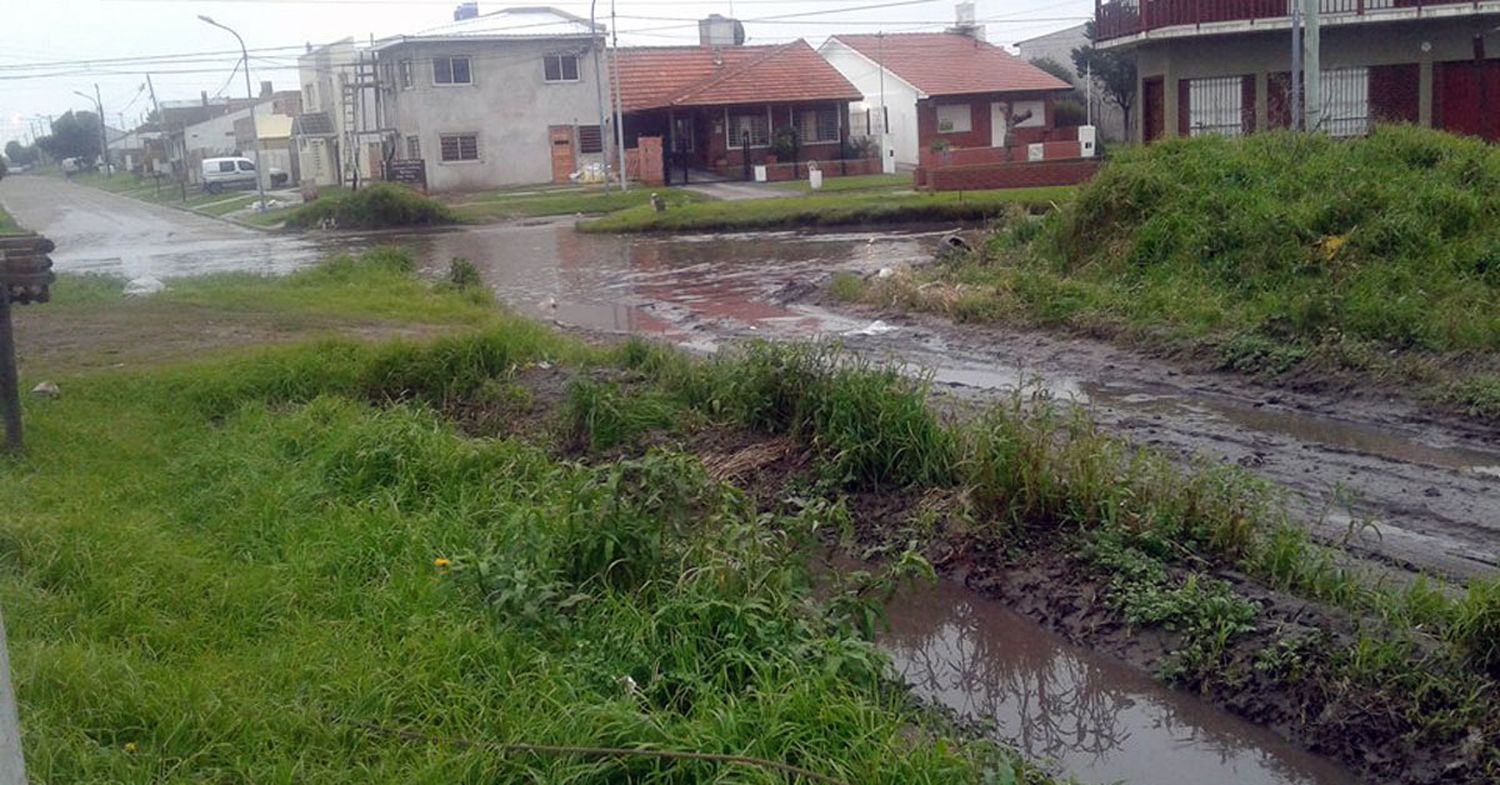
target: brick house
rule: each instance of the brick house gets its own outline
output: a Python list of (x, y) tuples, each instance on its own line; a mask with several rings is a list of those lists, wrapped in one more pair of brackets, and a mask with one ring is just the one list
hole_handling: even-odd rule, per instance
[(795, 128), (801, 145), (796, 154), (797, 162), (838, 160), (844, 156), (849, 131), (848, 104), (862, 99), (859, 91), (804, 41), (800, 40), (773, 46), (713, 45), (623, 48), (614, 53), (618, 67), (624, 136), (627, 146), (636, 147), (640, 138), (662, 138), (669, 169), (688, 168), (715, 172), (728, 177), (742, 177), (750, 164), (781, 163), (772, 176), (798, 177), (796, 164), (774, 160), (773, 144), (779, 130)]
[[(1375, 122), (1407, 122), (1495, 140), (1500, 137), (1500, 60), (1491, 55), (1500, 51), (1500, 3), (1493, 0), (1319, 0), (1322, 104), (1308, 108), (1321, 130), (1336, 136), (1361, 135)], [(1139, 79), (1133, 131), (1136, 141), (1202, 134), (1235, 135), (1289, 126), (1292, 118), (1290, 6), (1283, 0), (1096, 0), (1096, 46), (1134, 53)]]
[[(875, 115), (869, 124), (877, 128), (888, 125), (884, 153), (902, 167), (929, 166), (938, 163), (935, 147), (947, 146), (953, 150), (1002, 149), (1054, 141), (1076, 141), (1075, 132), (1055, 128), (1052, 104), (1055, 97), (1073, 86), (984, 41), (976, 28), (961, 28), (939, 33), (833, 35), (818, 51), (865, 94), (865, 109)], [(879, 114), (883, 104), (887, 116), (884, 124)]]

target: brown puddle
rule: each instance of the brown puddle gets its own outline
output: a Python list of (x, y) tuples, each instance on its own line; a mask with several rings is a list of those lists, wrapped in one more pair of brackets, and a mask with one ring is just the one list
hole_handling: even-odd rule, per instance
[(1187, 693), (1169, 689), (1129, 665), (1074, 647), (998, 602), (978, 595), (946, 579), (933, 586), (903, 592), (887, 608), (891, 626), (878, 640), (916, 696), (950, 709), (967, 719), (993, 725), (988, 732), (1032, 760), (1086, 783), (1126, 783), (1132, 785), (1353, 785), (1359, 781), (1338, 765), (1297, 748), (1266, 729), (1224, 713)]

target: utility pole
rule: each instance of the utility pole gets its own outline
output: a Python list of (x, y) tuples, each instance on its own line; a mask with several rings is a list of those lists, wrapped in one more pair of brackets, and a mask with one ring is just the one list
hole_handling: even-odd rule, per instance
[(894, 174), (894, 159), (888, 146), (890, 142), (888, 137), (890, 132), (885, 89), (885, 69), (883, 59), (883, 47), (884, 33), (882, 29), (877, 35), (877, 59), (879, 67), (879, 84), (881, 123), (880, 152), (882, 160), (882, 172), (888, 174)]
[(94, 82), (95, 92), (95, 99), (99, 115), (102, 148), (105, 165), (105, 173), (107, 177), (113, 174), (113, 169), (109, 154), (109, 147), (108, 132), (104, 117), (104, 110), (98, 84)]
[(614, 93), (615, 113), (619, 158), (619, 180), (621, 193), (628, 191), (625, 161), (626, 157), (626, 152), (623, 128), (623, 117), (620, 84), (618, 44), (618, 28), (615, 13), (615, 1), (611, 0), (611, 22), (610, 26), (613, 44), (613, 57), (614, 83), (612, 88)]
[(242, 38), (237, 32), (205, 15), (198, 15), (201, 21), (230, 32), (241, 45), (247, 96), (249, 100), (248, 113), (252, 135), (257, 191), (259, 202), (259, 211), (263, 212), (267, 209), (264, 188), (265, 173), (261, 164), (261, 146), (255, 118), (255, 97), (249, 72), (248, 50)]
[(1305, 7), (1304, 11), (1303, 62), (1305, 87), (1304, 92), (1305, 107), (1304, 112), (1304, 121), (1309, 131), (1322, 130), (1323, 111), (1324, 105), (1321, 75), (1320, 48), (1320, 0), (1303, 0)]
[[(604, 37), (598, 33), (596, 22), (596, 12), (597, 0), (591, 0), (590, 11), (590, 21), (591, 39), (594, 49), (594, 69), (596, 85), (596, 99), (598, 108), (601, 151), (606, 164), (604, 183), (605, 192), (609, 192), (610, 182), (607, 163), (611, 155), (611, 146), (604, 135), (606, 126), (606, 110), (603, 95), (603, 80), (601, 74), (601, 60), (606, 50)], [(621, 160), (617, 163), (623, 172), (625, 162)]]
[[(161, 135), (162, 151), (170, 159), (170, 152), (168, 148), (169, 135), (165, 125), (165, 120), (161, 112), (150, 73), (146, 77), (146, 81), (156, 119), (157, 132)], [(153, 164), (153, 173), (157, 175), (156, 180), (159, 188), (159, 174)]]
[[(0, 785), (26, 785), (27, 780), (21, 743), (16, 698), (11, 679), (8, 655), (8, 644), (5, 633), (3, 619), (0, 617)], [(0, 297), (8, 297), (8, 293), (0, 288)]]
[(1290, 113), (1290, 126), (1293, 131), (1303, 130), (1303, 103), (1302, 98), (1303, 64), (1301, 0), (1294, 0), (1291, 4), (1291, 63), (1289, 91)]

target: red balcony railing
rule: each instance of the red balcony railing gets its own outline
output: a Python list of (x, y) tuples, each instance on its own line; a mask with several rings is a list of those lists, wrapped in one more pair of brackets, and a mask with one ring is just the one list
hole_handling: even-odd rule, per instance
[[(1294, 0), (1096, 0), (1095, 35), (1101, 41), (1167, 27), (1234, 21), (1268, 20), (1288, 17)], [(1477, 0), (1320, 0), (1321, 12), (1326, 15), (1357, 15), (1397, 8), (1420, 9), (1425, 6), (1448, 5), (1477, 5)]]

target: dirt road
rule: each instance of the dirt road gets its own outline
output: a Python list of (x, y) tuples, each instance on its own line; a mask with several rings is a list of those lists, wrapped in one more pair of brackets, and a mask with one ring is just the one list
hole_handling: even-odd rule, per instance
[(1025, 383), (1090, 408), (1102, 426), (1139, 444), (1153, 445), (1188, 462), (1235, 463), (1287, 490), (1290, 510), (1314, 524), (1324, 538), (1401, 565), (1461, 578), (1493, 574), (1500, 559), (1500, 429), (1437, 419), (1398, 401), (1336, 398), (1266, 389), (1227, 375), (1192, 373), (1097, 342), (1027, 332), (955, 326), (934, 318), (829, 309), (818, 304), (822, 284), (837, 270), (864, 272), (930, 260), (941, 233), (763, 233), (638, 237), (580, 235), (567, 220), (537, 221), (402, 238), (342, 238), (336, 241), (268, 235), (45, 178), (18, 176), (0, 185), (0, 197), (23, 224), (57, 239), (59, 269), (181, 275), (228, 269), (274, 272), (306, 264), (337, 248), (397, 240), (413, 248), (430, 272), (438, 273), (456, 256), (473, 260), (502, 299), (521, 312), (572, 327), (604, 332), (648, 334), (705, 353), (750, 336), (784, 340), (838, 336), (851, 348), (877, 358), (894, 358), (930, 370), (939, 387), (973, 399), (994, 399)]

